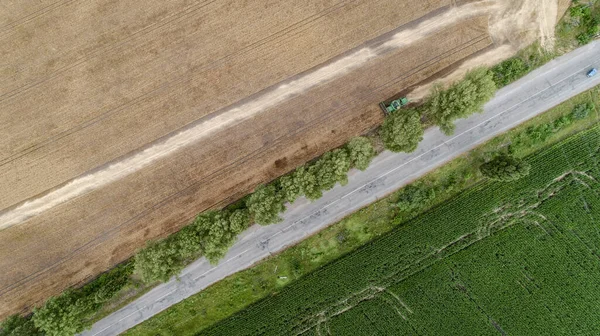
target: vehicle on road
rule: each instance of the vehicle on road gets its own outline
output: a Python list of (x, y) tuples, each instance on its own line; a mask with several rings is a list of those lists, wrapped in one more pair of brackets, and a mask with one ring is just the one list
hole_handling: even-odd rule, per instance
[(380, 106), (385, 114), (388, 114), (396, 111), (409, 103), (409, 101), (406, 97), (402, 97), (402, 98), (394, 100), (393, 101), (389, 103), (389, 105), (384, 102), (380, 102)]
[(596, 75), (598, 71), (596, 68), (593, 68), (587, 72), (587, 76), (588, 78), (592, 77)]

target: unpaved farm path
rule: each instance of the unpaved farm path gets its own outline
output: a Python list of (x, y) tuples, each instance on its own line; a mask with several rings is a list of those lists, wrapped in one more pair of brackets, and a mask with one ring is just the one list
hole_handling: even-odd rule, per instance
[(311, 203), (302, 199), (290, 206), (284, 215), (282, 223), (266, 227), (256, 225), (246, 232), (217, 266), (212, 266), (204, 257), (182, 271), (179, 277), (157, 287), (132, 303), (95, 324), (92, 329), (81, 334), (83, 336), (101, 336), (116, 335), (128, 329), (229, 275), (246, 268), (261, 260), (294, 244), (425, 174), (473, 148), (566, 100), (582, 92), (600, 84), (600, 77), (586, 78), (586, 72), (592, 67), (600, 67), (600, 41), (596, 41), (549, 63), (518, 81), (498, 91), (495, 97), (484, 107), (484, 112), (457, 122), (456, 133), (450, 137), (435, 129), (425, 131), (424, 139), (415, 152), (410, 154), (385, 152), (377, 157), (365, 172), (352, 171), (347, 186), (337, 186), (324, 194), (323, 198)]
[(0, 318), (14, 312), (26, 311), (67, 287), (80, 284), (131, 256), (145, 241), (173, 233), (200, 211), (236, 200), (260, 184), (286, 172), (382, 122), (377, 103), (474, 55), (493, 51), (502, 44), (513, 52), (525, 41), (539, 37), (540, 27), (522, 32), (510, 21), (512, 31), (522, 37), (508, 42), (490, 32), (501, 21), (534, 7), (526, 6), (531, 0), (511, 0), (519, 6), (508, 8), (503, 1), (465, 1), (437, 0), (418, 1), (366, 0), (312, 0), (300, 5), (293, 1), (253, 1), (249, 2), (173, 0), (148, 2), (95, 0), (85, 3), (79, 1), (43, 2), (26, 9), (7, 1), (0, 16), (0, 53), (7, 61), (0, 64), (0, 132), (7, 135), (0, 139), (0, 268), (7, 271), (0, 273)]

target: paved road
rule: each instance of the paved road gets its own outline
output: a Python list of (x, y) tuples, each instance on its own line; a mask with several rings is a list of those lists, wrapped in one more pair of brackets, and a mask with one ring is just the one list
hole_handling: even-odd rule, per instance
[(581, 92), (600, 84), (600, 75), (586, 79), (585, 72), (592, 67), (600, 67), (600, 42), (595, 42), (568, 54), (560, 57), (513, 84), (498, 91), (494, 99), (486, 105), (483, 113), (458, 121), (454, 136), (445, 136), (436, 128), (427, 130), (417, 150), (410, 154), (384, 152), (375, 159), (366, 172), (351, 171), (347, 186), (339, 186), (325, 193), (324, 197), (312, 203), (302, 199), (291, 205), (283, 216), (284, 222), (266, 227), (254, 226), (245, 232), (218, 266), (212, 266), (203, 258), (196, 261), (182, 272), (179, 281), (174, 279), (157, 287), (137, 300), (95, 324), (92, 329), (81, 334), (87, 336), (116, 335), (145, 320), (231, 274), (248, 267), (273, 253), (294, 244), (410, 182), (497, 135), (539, 114)]

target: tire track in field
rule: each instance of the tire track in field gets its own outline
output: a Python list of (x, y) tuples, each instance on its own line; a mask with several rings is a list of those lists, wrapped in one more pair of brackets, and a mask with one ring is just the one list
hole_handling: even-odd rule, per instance
[[(260, 148), (230, 163), (223, 168), (209, 175), (189, 186), (172, 194), (140, 213), (105, 232), (81, 246), (75, 249), (67, 256), (57, 261), (44, 269), (31, 274), (12, 284), (4, 287), (0, 291), (0, 296), (5, 295), (25, 284), (40, 277), (45, 273), (58, 267), (69, 260), (75, 255), (99, 245), (104, 241), (110, 239), (122, 227), (130, 223), (140, 219), (166, 204), (173, 199), (184, 194), (199, 184), (222, 174), (251, 159), (260, 157), (263, 153), (262, 148)], [(486, 35), (482, 35), (471, 40), (464, 44), (439, 55), (423, 63), (413, 70), (395, 78), (370, 91), (375, 92), (409, 77), (425, 69), (447, 57), (451, 56), (484, 40), (490, 37)], [(340, 108), (327, 114), (323, 114), (307, 123), (304, 127), (298, 129), (294, 132), (288, 133), (275, 139), (272, 146), (280, 144), (288, 138), (293, 136), (317, 125), (334, 119), (346, 112), (345, 110)], [(355, 98), (349, 101), (355, 104), (361, 98)], [(213, 206), (220, 203), (220, 201), (213, 204)]]
[(402, 30), (376, 46), (365, 46), (331, 63), (279, 85), (247, 102), (212, 115), (154, 142), (137, 152), (82, 176), (76, 178), (36, 199), (32, 199), (0, 213), (0, 231), (85, 193), (116, 181), (139, 170), (164, 157), (211, 134), (215, 131), (250, 118), (264, 110), (275, 106), (316, 86), (326, 83), (375, 59), (392, 51), (408, 46), (434, 32), (463, 19), (482, 13), (482, 9), (467, 7), (463, 9), (453, 9), (437, 17), (424, 21), (412, 29)]
[[(80, 58), (70, 65), (65, 66), (56, 70), (52, 73), (39, 81), (29, 85), (25, 85), (0, 95), (0, 103), (40, 85), (52, 79), (65, 72), (85, 63), (91, 59), (113, 51), (138, 37), (138, 33), (144, 35), (155, 31), (172, 23), (179, 23), (178, 19), (188, 20), (194, 17), (186, 18), (185, 17), (193, 14), (197, 14), (197, 11), (221, 0), (204, 0), (188, 7), (174, 14), (170, 15), (173, 19), (164, 22), (167, 18), (145, 27), (129, 35), (120, 41), (107, 46)], [(332, 8), (339, 7), (348, 2), (355, 2), (359, 0), (339, 0), (340, 2), (335, 5), (287, 27), (263, 39), (267, 39), (281, 32), (286, 29), (317, 15), (327, 11)]]
[[(161, 93), (168, 89), (182, 84), (186, 81), (187, 77), (181, 76), (162, 84), (156, 88), (150, 91), (133, 98), (126, 103), (115, 107), (89, 120), (55, 135), (37, 144), (22, 151), (6, 157), (0, 160), (0, 167), (18, 159), (54, 142), (91, 126), (126, 108), (144, 101), (150, 98), (154, 95)], [(222, 57), (216, 60), (201, 66), (197, 69), (191, 71), (200, 71), (204, 72), (215, 68), (234, 58), (249, 52), (257, 50), (261, 47), (279, 39), (283, 41), (297, 35), (288, 36), (288, 34), (302, 27), (306, 27), (320, 19), (334, 12), (344, 6), (360, 0), (345, 0), (332, 7), (299, 21), (264, 38), (260, 39), (237, 51)]]
[(16, 27), (33, 20), (39, 17), (56, 9), (81, 0), (69, 0), (65, 1), (58, 1), (53, 3), (49, 5), (15, 20), (12, 22), (0, 27), (0, 38), (6, 36), (5, 32), (6, 33)]
[(154, 31), (174, 22), (179, 18), (182, 18), (219, 0), (206, 0), (196, 3), (199, 7), (192, 8), (196, 6), (191, 6), (176, 14), (181, 14), (166, 22), (162, 22), (160, 21), (150, 25), (128, 36), (124, 39), (118, 42), (111, 44), (109, 48), (102, 48), (97, 51), (85, 56), (81, 57), (71, 64), (58, 69), (51, 74), (40, 80), (31, 84), (22, 86), (0, 95), (0, 103), (23, 93), (46, 82), (51, 79), (55, 78), (59, 75), (88, 61), (88, 60), (97, 56), (99, 52), (108, 53), (130, 41), (140, 33), (146, 34)]

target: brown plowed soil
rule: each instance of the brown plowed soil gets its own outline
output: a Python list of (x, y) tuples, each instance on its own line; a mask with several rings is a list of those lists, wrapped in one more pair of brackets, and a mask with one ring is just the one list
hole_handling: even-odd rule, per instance
[[(244, 1), (207, 0), (201, 1), (176, 0), (170, 1), (97, 0), (86, 2), (65, 0), (57, 3), (50, 1), (9, 1), (0, 5), (0, 135), (0, 201), (0, 215), (51, 192), (74, 179), (106, 168), (162, 137), (168, 137), (200, 119), (255, 100), (282, 84), (288, 84), (357, 50), (375, 45), (381, 40), (447, 13), (454, 4), (452, 0), (403, 1), (377, 0)], [(493, 45), (488, 32), (488, 16), (481, 13), (462, 18), (322, 83), (314, 82), (301, 93), (238, 123), (231, 124), (112, 183), (97, 186), (0, 232), (0, 316), (25, 311), (69, 286), (81, 284), (130, 256), (147, 241), (177, 230), (199, 211), (228, 203), (250, 192), (255, 186), (288, 171), (382, 122), (382, 116), (377, 103)]]

